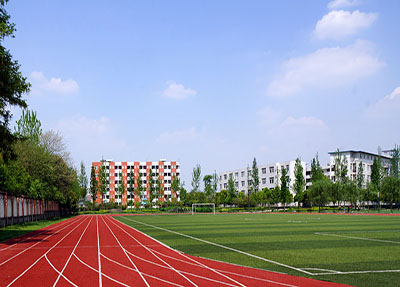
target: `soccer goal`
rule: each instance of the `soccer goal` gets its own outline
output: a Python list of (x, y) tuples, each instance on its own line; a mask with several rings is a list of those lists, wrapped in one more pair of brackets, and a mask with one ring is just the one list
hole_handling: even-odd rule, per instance
[(195, 203), (193, 204), (192, 205), (192, 215), (196, 213), (210, 213), (210, 210), (212, 210), (212, 213), (215, 214), (215, 204), (213, 203)]

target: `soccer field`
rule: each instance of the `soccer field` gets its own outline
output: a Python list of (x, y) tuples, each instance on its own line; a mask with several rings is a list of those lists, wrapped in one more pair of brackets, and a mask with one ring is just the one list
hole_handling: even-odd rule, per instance
[(336, 215), (316, 214), (197, 214), (190, 215), (117, 216), (117, 219), (157, 239), (171, 247), (192, 255), (299, 276), (359, 286), (398, 286), (400, 275), (400, 216)]

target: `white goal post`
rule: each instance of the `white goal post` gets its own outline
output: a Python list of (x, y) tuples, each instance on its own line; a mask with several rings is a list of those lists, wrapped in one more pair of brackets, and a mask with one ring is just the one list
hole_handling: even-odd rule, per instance
[(214, 215), (215, 213), (215, 204), (213, 203), (193, 203), (192, 206), (192, 214), (193, 216), (195, 212), (196, 214), (196, 206), (212, 206), (213, 212)]

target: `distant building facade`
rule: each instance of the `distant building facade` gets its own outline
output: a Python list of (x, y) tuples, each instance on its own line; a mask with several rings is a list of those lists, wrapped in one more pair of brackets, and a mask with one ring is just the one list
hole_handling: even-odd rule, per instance
[[(171, 189), (171, 183), (174, 176), (180, 179), (180, 164), (176, 161), (167, 161), (163, 159), (156, 162), (148, 161), (144, 162), (138, 161), (129, 161), (115, 162), (111, 160), (107, 160), (91, 163), (95, 170), (97, 179), (98, 179), (98, 172), (101, 166), (104, 165), (106, 169), (107, 177), (107, 185), (106, 192), (102, 198), (100, 194), (97, 194), (96, 203), (100, 204), (102, 201), (107, 202), (113, 202), (125, 204), (130, 200), (137, 202), (150, 201), (149, 181), (150, 175), (155, 183), (159, 175), (161, 181), (161, 185), (164, 191), (164, 196), (158, 199), (163, 202), (166, 201), (179, 200), (179, 195), (177, 191)], [(134, 194), (134, 188), (136, 185), (136, 181), (140, 174), (144, 192), (139, 196)], [(117, 191), (123, 180), (127, 192), (121, 195), (119, 195)], [(135, 186), (130, 186), (130, 181), (132, 177), (135, 179)]]
[[(266, 188), (273, 189), (276, 185), (280, 183), (281, 170), (284, 168), (288, 171), (288, 175), (290, 179), (289, 185), (289, 189), (292, 194), (294, 194), (292, 187), (293, 182), (294, 184), (294, 176), (295, 160), (290, 160), (292, 161), (269, 163), (271, 164), (264, 164), (258, 165), (258, 174), (260, 182), (259, 186), (259, 190)], [(248, 194), (249, 185), (251, 178), (251, 168), (243, 168), (224, 172), (219, 174), (219, 191), (227, 189), (229, 177), (232, 176), (235, 183), (236, 190)], [(303, 175), (306, 179), (306, 162), (300, 161), (303, 168)]]

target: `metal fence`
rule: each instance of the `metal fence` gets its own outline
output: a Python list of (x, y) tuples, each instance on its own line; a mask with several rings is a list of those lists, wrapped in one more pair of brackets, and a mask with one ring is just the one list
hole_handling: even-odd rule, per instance
[(15, 196), (3, 193), (0, 193), (0, 226), (6, 226), (24, 222), (34, 221), (39, 220), (46, 219), (61, 215), (60, 205), (56, 202), (47, 200), (39, 200), (28, 198), (21, 196)]

